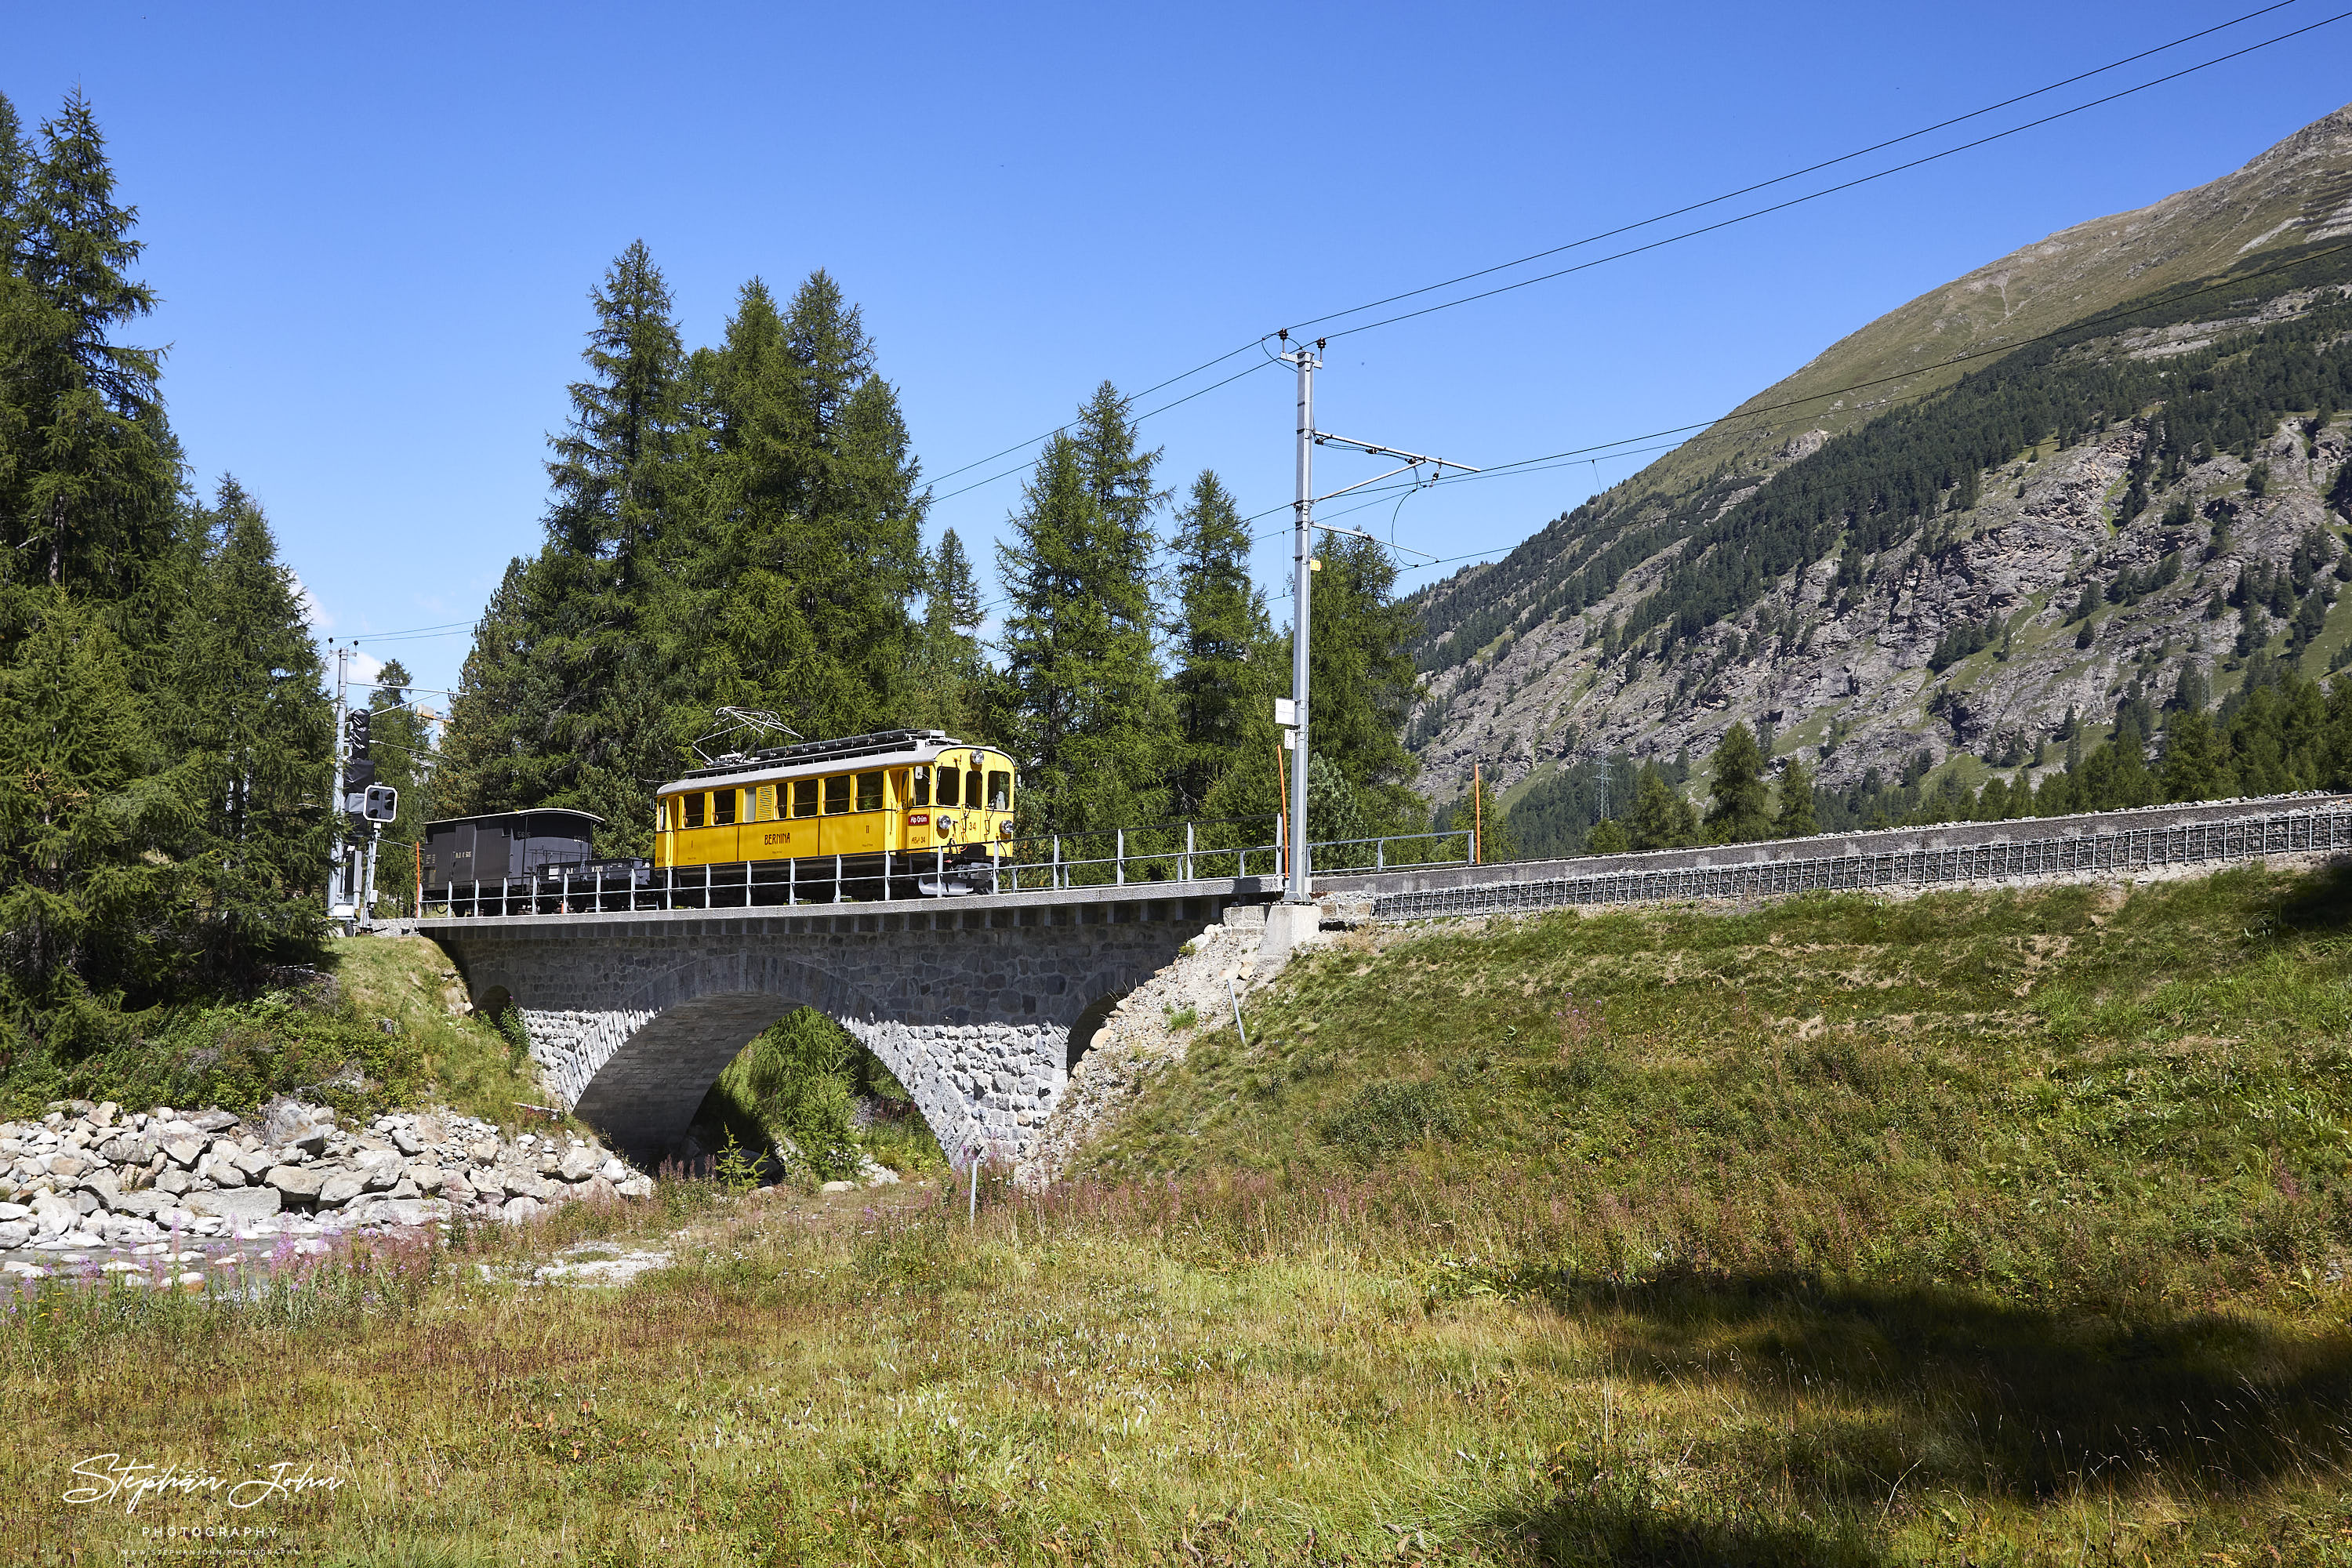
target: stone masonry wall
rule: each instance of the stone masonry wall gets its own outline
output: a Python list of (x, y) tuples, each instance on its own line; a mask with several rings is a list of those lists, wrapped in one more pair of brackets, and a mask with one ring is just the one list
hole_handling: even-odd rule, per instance
[(887, 906), (822, 914), (757, 910), (721, 918), (699, 910), (435, 921), (420, 927), (453, 955), (476, 1002), (511, 999), (555, 1095), (622, 1146), (651, 1153), (677, 1139), (726, 1062), (771, 1022), (804, 1004), (837, 1018), (898, 1076), (951, 1157), (974, 1148), (1022, 1159), (1064, 1087), (1070, 1030), (1097, 1000), (1126, 994), (1171, 960), (1184, 942), (1220, 917), (1230, 897), (1122, 897), (1134, 889), (1088, 889), (1086, 896), (999, 895), (909, 910)]

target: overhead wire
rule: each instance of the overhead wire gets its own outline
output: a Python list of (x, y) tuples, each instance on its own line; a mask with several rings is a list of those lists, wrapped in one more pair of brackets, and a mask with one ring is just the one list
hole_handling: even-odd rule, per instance
[(1879, 142), (1670, 210), (1516, 258), (1293, 324), (1286, 330), (1293, 332), (1520, 266), (1676, 217), (1879, 152), (2028, 100), (2152, 57), (2296, 3), (2293, 0), (2277, 0), (2273, 4), (2101, 66)]
[[(2299, 3), (2295, 0), (2278, 1), (2063, 79), (1848, 153), (1531, 254), (1294, 323), (1283, 331), (1292, 333), (1572, 250), (1853, 161), (2133, 64)], [(1324, 334), (1326, 338), (1350, 335), (1542, 282), (1750, 220), (1984, 145), (2184, 77), (2344, 19), (2349, 11), (2117, 92), (1936, 153), (1727, 219), (1569, 268), (1416, 310)], [(1276, 336), (1270, 331), (1131, 395), (1140, 398), (1187, 380)], [(941, 482), (1068, 431), (1068, 423), (935, 477)], [(1023, 471), (1022, 464), (930, 499), (943, 502)], [(1137, 418), (1146, 418), (1242, 378), (1234, 375)]]
[(1382, 319), (1320, 334), (1328, 340), (1387, 327), (1568, 276), (1780, 212), (1988, 144), (2138, 93), (2352, 17), (2350, 10), (2175, 72), (1961, 144), (1712, 223), (1586, 261)]

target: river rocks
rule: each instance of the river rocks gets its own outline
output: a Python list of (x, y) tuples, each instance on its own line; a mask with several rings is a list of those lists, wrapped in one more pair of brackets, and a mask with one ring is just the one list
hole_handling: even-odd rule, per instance
[(279, 1190), (266, 1186), (198, 1194), (190, 1197), (187, 1207), (199, 1215), (209, 1215), (230, 1220), (252, 1221), (278, 1214), (282, 1206)]
[(491, 1123), (453, 1113), (384, 1115), (363, 1127), (343, 1128), (331, 1109), (281, 1097), (247, 1123), (223, 1110), (132, 1111), (80, 1101), (57, 1105), (37, 1123), (0, 1123), (0, 1249), (56, 1250), (157, 1238), (176, 1230), (186, 1236), (259, 1235), (425, 1223), (462, 1212), (531, 1218), (565, 1201), (649, 1196), (654, 1184), (590, 1137), (533, 1131), (507, 1141)]
[(266, 1178), (267, 1184), (290, 1198), (304, 1201), (316, 1201), (325, 1179), (324, 1173), (317, 1170), (293, 1165), (279, 1165), (268, 1170)]
[(317, 1201), (321, 1207), (341, 1207), (367, 1190), (364, 1176), (357, 1172), (342, 1171), (325, 1175), (317, 1193)]

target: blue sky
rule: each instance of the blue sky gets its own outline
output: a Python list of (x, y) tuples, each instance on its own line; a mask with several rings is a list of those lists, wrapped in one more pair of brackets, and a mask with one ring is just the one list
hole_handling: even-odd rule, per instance
[[(540, 542), (545, 433), (561, 425), (597, 277), (631, 238), (645, 238), (670, 281), (688, 342), (715, 341), (740, 284), (756, 273), (782, 291), (822, 265), (863, 308), (929, 475), (941, 475), (1055, 426), (1103, 377), (1136, 390), (1291, 322), (1630, 222), (1960, 113), (2252, 10), (2255, 5), (1951, 5), (932, 7), (12, 6), (0, 87), (33, 121), (78, 83), (95, 103), (163, 304), (143, 336), (170, 346), (164, 393), (201, 486), (232, 471), (263, 501), (329, 632), (404, 660), (426, 688), (455, 684), (464, 633), (370, 644), (368, 635), (474, 619), (509, 558)], [(1728, 231), (1333, 344), (1318, 392), (1322, 426), (1486, 466), (1714, 416), (1892, 306), (2051, 230), (2212, 178), (2352, 97), (2352, 21), (2043, 129)], [(1255, 512), (1290, 493), (1290, 383), (1269, 367), (1149, 421), (1172, 487), (1213, 466)], [(1444, 556), (1500, 552), (1634, 465), (1624, 460), (1417, 495), (1396, 515), (1396, 538)], [(2334, 6), (2298, 0), (2223, 33), (1982, 122), (1999, 128), (2333, 15)], [(952, 524), (989, 570), (1017, 478), (949, 496), (1019, 457), (940, 481), (929, 534)], [(1327, 450), (1321, 489), (1370, 477), (1370, 459)], [(1256, 564), (1278, 598), (1286, 543), (1269, 537)]]

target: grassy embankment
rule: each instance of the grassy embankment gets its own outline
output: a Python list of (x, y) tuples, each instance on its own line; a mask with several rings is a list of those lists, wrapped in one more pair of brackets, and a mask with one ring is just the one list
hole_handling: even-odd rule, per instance
[(132, 1027), (120, 1038), (66, 1061), (36, 1053), (0, 1066), (0, 1117), (39, 1116), (47, 1101), (72, 1098), (115, 1101), (129, 1111), (167, 1104), (186, 1110), (215, 1104), (244, 1114), (274, 1094), (294, 1092), (333, 1105), (349, 1120), (396, 1105), (429, 1100), (507, 1125), (516, 1121), (516, 1104), (545, 1098), (522, 1048), (485, 1019), (450, 1011), (462, 996), (444, 985), (447, 959), (423, 938), (368, 938), (331, 942), (322, 980), (240, 1001), (160, 1009), (130, 1017)]
[[(833, 1202), (674, 1189), (668, 1213), (566, 1215), (541, 1237), (473, 1236), (331, 1288), (242, 1308), (172, 1299), (48, 1302), (0, 1326), (0, 1395), (11, 1411), (22, 1490), (0, 1514), (0, 1561), (107, 1552), (147, 1526), (236, 1518), (204, 1498), (107, 1510), (58, 1502), (72, 1458), (112, 1449), (232, 1475), (289, 1458), (351, 1478), (268, 1518), (335, 1561), (644, 1563), (1377, 1561), (1766, 1563), (2340, 1561), (2352, 1554), (2352, 1337), (2341, 1283), (2352, 1131), (2352, 889), (2252, 870), (2140, 890), (1811, 900), (1738, 916), (1671, 910), (1354, 942), (1300, 961), (1250, 1017), (1252, 1047), (1211, 1030), (1097, 1151), (1097, 1178), (1033, 1197), (997, 1192), (968, 1231), (960, 1194), (925, 1185)], [(481, 1275), (601, 1226), (619, 1243), (684, 1228), (677, 1265), (614, 1294), (530, 1289)]]

